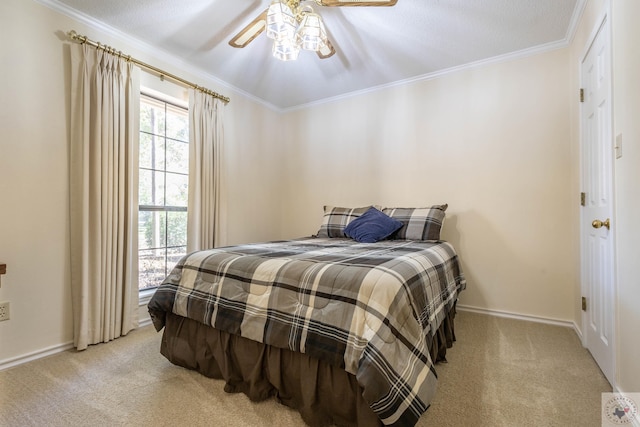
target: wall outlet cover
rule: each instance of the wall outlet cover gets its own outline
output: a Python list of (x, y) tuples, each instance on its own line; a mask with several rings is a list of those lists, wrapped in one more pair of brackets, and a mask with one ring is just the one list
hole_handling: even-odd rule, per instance
[(0, 302), (0, 321), (10, 320), (10, 303), (8, 302)]

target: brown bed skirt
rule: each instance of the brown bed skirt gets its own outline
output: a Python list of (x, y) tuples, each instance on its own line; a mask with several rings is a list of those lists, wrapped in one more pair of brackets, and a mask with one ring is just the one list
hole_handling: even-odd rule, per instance
[[(355, 376), (339, 368), (307, 355), (269, 346), (218, 330), (193, 320), (167, 313), (161, 348), (161, 353), (174, 364), (197, 371), (208, 377), (224, 380), (226, 384), (224, 390), (230, 393), (242, 392), (253, 401), (261, 401), (274, 396), (279, 402), (299, 411), (304, 421), (311, 426), (378, 426), (383, 425), (364, 400)], [(430, 347), (432, 360), (439, 361), (445, 360), (446, 351), (455, 341), (454, 327), (455, 305), (440, 327)]]

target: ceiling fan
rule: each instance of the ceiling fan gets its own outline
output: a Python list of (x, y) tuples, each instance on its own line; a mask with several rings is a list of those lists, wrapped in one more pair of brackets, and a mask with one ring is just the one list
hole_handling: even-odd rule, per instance
[(358, 0), (272, 0), (270, 6), (260, 14), (228, 42), (231, 46), (237, 48), (244, 48), (265, 30), (268, 37), (274, 40), (273, 47), (273, 56), (281, 60), (286, 61), (297, 59), (300, 49), (315, 51), (321, 59), (326, 59), (335, 54), (335, 50), (328, 38), (322, 18), (307, 3), (314, 3), (320, 6), (334, 7), (339, 6), (394, 6), (398, 0), (372, 0), (368, 1)]

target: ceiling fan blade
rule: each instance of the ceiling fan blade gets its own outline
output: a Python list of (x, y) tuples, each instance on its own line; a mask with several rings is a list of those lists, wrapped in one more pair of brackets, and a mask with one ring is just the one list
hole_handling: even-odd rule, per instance
[(334, 55), (336, 52), (329, 40), (327, 40), (325, 45), (324, 45), (316, 52), (320, 59), (325, 59), (330, 57)]
[(244, 28), (234, 37), (229, 41), (229, 45), (236, 48), (243, 48), (246, 46), (265, 30), (266, 26), (266, 21), (268, 9), (264, 9), (266, 10), (259, 15), (250, 23)]
[(394, 6), (397, 2), (397, 0), (371, 0), (367, 1), (361, 0), (320, 0), (320, 4), (324, 6)]

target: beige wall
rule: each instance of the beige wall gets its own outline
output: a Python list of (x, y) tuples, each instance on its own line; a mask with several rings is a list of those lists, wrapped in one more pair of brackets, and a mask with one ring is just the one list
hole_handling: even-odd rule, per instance
[(229, 96), (233, 99), (225, 110), (225, 129), (227, 138), (225, 179), (227, 183), (225, 210), (228, 222), (225, 238), (230, 242), (244, 242), (256, 239), (273, 239), (279, 237), (279, 204), (273, 201), (273, 190), (282, 181), (281, 169), (272, 167), (283, 157), (273, 148), (278, 142), (281, 117), (264, 106), (210, 80), (165, 62), (95, 29), (89, 28), (32, 1), (4, 0), (0, 4), (0, 73), (0, 127), (2, 134), (0, 141), (0, 262), (7, 263), (7, 274), (1, 277), (0, 300), (11, 302), (11, 320), (0, 323), (0, 365), (16, 358), (66, 345), (72, 341), (71, 301), (69, 283), (68, 170), (68, 126), (69, 90), (68, 53), (64, 33), (73, 29), (92, 38), (116, 47), (138, 58)]
[(7, 275), (3, 276), (0, 300), (11, 302), (11, 320), (0, 323), (0, 360), (69, 342), (72, 338), (71, 303), (69, 286), (68, 169), (67, 128), (66, 66), (63, 62), (64, 50), (50, 22), (53, 15), (34, 3), (10, 0), (0, 3), (0, 50), (2, 77), (0, 81), (0, 127), (3, 133), (0, 143), (0, 258), (7, 264)]
[(571, 163), (570, 128), (569, 51), (562, 49), (535, 56), (456, 73), (445, 77), (389, 89), (287, 114), (288, 171), (289, 181), (287, 192), (289, 208), (282, 227), (290, 237), (314, 233), (319, 227), (323, 205), (359, 206), (372, 203), (390, 206), (421, 206), (446, 202), (450, 204), (443, 236), (459, 249), (469, 288), (462, 294), (460, 303), (468, 306), (572, 322), (576, 259), (571, 205), (574, 201), (569, 178)]
[(287, 159), (287, 154), (282, 151), (283, 117), (278, 113), (236, 95), (225, 110), (226, 172), (226, 191), (228, 226), (226, 230), (226, 243), (231, 244), (273, 240), (281, 238), (282, 232), (279, 227), (283, 195), (278, 191), (285, 183), (285, 170), (280, 166)]

